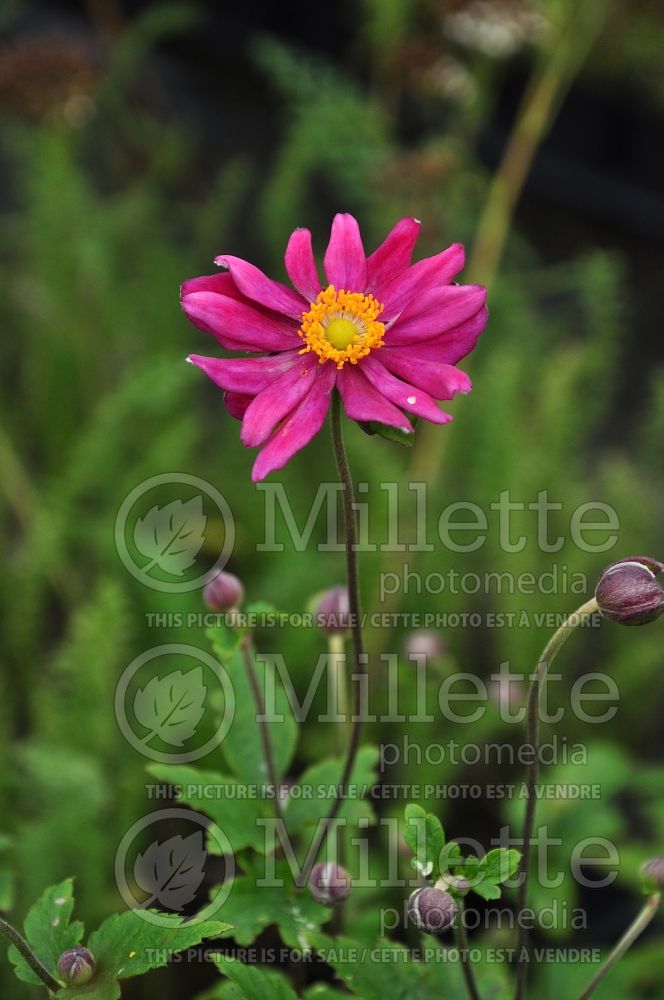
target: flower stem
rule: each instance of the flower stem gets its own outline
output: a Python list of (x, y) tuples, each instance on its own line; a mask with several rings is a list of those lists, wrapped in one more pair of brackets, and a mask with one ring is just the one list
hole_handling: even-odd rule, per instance
[(481, 1000), (481, 996), (478, 989), (474, 974), (469, 952), (469, 944), (466, 929), (464, 922), (464, 904), (462, 899), (458, 900), (459, 910), (458, 918), (455, 927), (455, 934), (460, 957), (461, 966), (467, 988), (471, 1000)]
[(348, 787), (360, 743), (363, 718), (363, 689), (362, 678), (366, 671), (366, 657), (364, 648), (359, 587), (359, 569), (357, 553), (357, 538), (354, 491), (352, 478), (343, 440), (340, 397), (335, 390), (331, 403), (331, 425), (333, 449), (340, 481), (343, 486), (343, 502), (348, 592), (354, 667), (355, 692), (355, 702), (347, 754), (342, 774), (329, 814), (323, 823), (319, 825), (303, 869), (297, 881), (302, 885), (306, 884), (320, 847), (336, 819), (347, 796)]
[(579, 998), (579, 1000), (586, 1000), (592, 995), (611, 969), (623, 956), (648, 925), (655, 915), (661, 903), (661, 893), (655, 893), (649, 897), (641, 911), (611, 952), (608, 957)]
[[(594, 597), (565, 620), (546, 645), (531, 679), (527, 701), (527, 734), (526, 745), (532, 749), (526, 777), (527, 795), (522, 840), (522, 852), (519, 869), (520, 880), (517, 907), (517, 915), (521, 918), (527, 902), (527, 891), (531, 854), (531, 843), (536, 813), (536, 786), (539, 770), (539, 698), (542, 681), (561, 647), (575, 628), (597, 611), (597, 604)], [(524, 960), (523, 951), (528, 949), (528, 931), (519, 918), (519, 933), (517, 950), (518, 962), (516, 1000), (526, 1000), (527, 979), (530, 962)]]
[(51, 975), (34, 953), (27, 942), (15, 928), (11, 924), (0, 918), (0, 931), (16, 948), (36, 975), (41, 979), (44, 984), (51, 993), (56, 993), (61, 989), (61, 985)]
[(262, 745), (267, 777), (274, 790), (275, 802), (275, 809), (278, 819), (283, 822), (284, 818), (279, 789), (279, 785), (265, 713), (264, 701), (255, 665), (255, 655), (250, 636), (246, 635), (242, 641), (241, 647), (247, 673), (253, 695), (257, 713), (257, 719)]

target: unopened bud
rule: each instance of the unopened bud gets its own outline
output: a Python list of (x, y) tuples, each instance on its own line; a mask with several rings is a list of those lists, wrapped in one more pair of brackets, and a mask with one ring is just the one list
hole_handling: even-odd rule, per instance
[(226, 572), (220, 572), (211, 574), (203, 589), (203, 598), (206, 605), (214, 611), (225, 612), (237, 608), (244, 599), (244, 589), (242, 584), (236, 576)]
[(653, 621), (664, 612), (664, 590), (656, 577), (664, 570), (664, 564), (649, 557), (636, 556), (615, 562), (605, 569), (600, 578), (595, 595), (599, 610), (603, 616), (625, 625), (641, 625)]
[(447, 649), (446, 644), (442, 637), (438, 632), (428, 629), (422, 629), (411, 632), (406, 638), (404, 644), (404, 653), (407, 660), (423, 657), (428, 661), (438, 661), (442, 659)]
[(447, 892), (435, 887), (427, 886), (416, 890), (411, 894), (408, 904), (408, 911), (410, 918), (417, 928), (428, 933), (437, 934), (451, 927), (458, 913), (458, 907), (452, 896)]
[(315, 622), (317, 627), (327, 635), (346, 634), (350, 631), (350, 608), (348, 590), (343, 586), (337, 586), (326, 591), (320, 595), (316, 603), (315, 612)]
[(645, 891), (651, 893), (664, 891), (664, 857), (659, 857), (647, 861), (642, 867), (641, 872), (643, 884)]
[(94, 958), (88, 949), (79, 946), (64, 952), (60, 957), (57, 964), (57, 969), (60, 976), (65, 983), (70, 986), (83, 986), (91, 981), (95, 973), (96, 963)]
[(351, 878), (348, 872), (341, 866), (333, 862), (322, 862), (315, 865), (311, 872), (309, 880), (309, 888), (314, 899), (323, 905), (330, 906), (343, 902), (349, 896), (351, 888)]

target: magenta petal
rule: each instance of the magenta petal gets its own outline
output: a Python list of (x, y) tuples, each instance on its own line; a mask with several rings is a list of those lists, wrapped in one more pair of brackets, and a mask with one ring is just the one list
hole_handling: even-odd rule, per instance
[(428, 290), (416, 298), (401, 314), (389, 328), (385, 337), (385, 343), (390, 346), (414, 344), (420, 341), (430, 340), (470, 319), (484, 307), (486, 296), (486, 289), (481, 286), (469, 285), (448, 285)]
[(219, 271), (212, 275), (202, 276), (187, 280), (181, 285), (180, 294), (182, 302), (191, 293), (203, 291), (226, 295), (232, 298), (247, 301), (237, 287), (230, 273), (225, 271), (220, 273)]
[(278, 377), (266, 388), (257, 395), (247, 410), (244, 419), (241, 434), (241, 440), (245, 446), (254, 447), (261, 445), (267, 440), (277, 424), (296, 407), (313, 386), (315, 377), (320, 366), (316, 358), (309, 356), (299, 357), (299, 362)]
[(300, 227), (292, 233), (287, 246), (285, 256), (285, 267), (292, 284), (303, 296), (312, 303), (322, 289), (313, 253), (311, 232), (308, 230)]
[(394, 227), (383, 242), (367, 259), (367, 289), (370, 293), (377, 287), (386, 285), (410, 266), (413, 252), (420, 230), (420, 222), (412, 217), (408, 217), (400, 220)]
[(472, 384), (468, 375), (450, 364), (428, 359), (424, 365), (416, 347), (410, 348), (385, 348), (380, 351), (380, 362), (391, 372), (416, 387), (430, 394), (435, 400), (452, 399), (457, 392), (467, 393), (471, 390)]
[(464, 248), (459, 244), (454, 244), (438, 255), (419, 261), (386, 283), (375, 288), (374, 295), (385, 307), (380, 320), (387, 322), (404, 309), (415, 297), (432, 288), (450, 283), (463, 268), (465, 260)]
[(253, 396), (261, 392), (301, 360), (298, 349), (266, 357), (225, 359), (193, 355), (186, 359), (203, 370), (214, 383), (224, 390), (246, 394)]
[(231, 416), (238, 420), (242, 420), (247, 409), (254, 397), (246, 394), (231, 392), (224, 392), (224, 402), (227, 410)]
[(376, 390), (362, 372), (359, 366), (345, 365), (337, 377), (337, 384), (347, 416), (358, 421), (374, 421), (396, 427), (412, 433), (412, 426), (403, 413)]
[(488, 319), (488, 309), (484, 307), (468, 320), (452, 328), (429, 340), (413, 343), (411, 348), (422, 362), (444, 362), (450, 364), (455, 364), (471, 352), (475, 346), (478, 338), (484, 329)]
[(337, 214), (333, 220), (330, 239), (324, 258), (324, 269), (328, 282), (338, 290), (344, 290), (352, 292), (365, 292), (367, 278), (367, 264), (358, 224), (354, 217), (349, 214)]
[(303, 313), (308, 310), (308, 303), (298, 294), (286, 286), (267, 277), (261, 270), (250, 263), (234, 256), (222, 255), (215, 258), (215, 263), (227, 267), (237, 287), (243, 295), (264, 307), (300, 321)]
[(361, 361), (362, 372), (366, 375), (378, 392), (404, 410), (435, 423), (442, 424), (453, 420), (452, 416), (440, 410), (433, 399), (424, 391), (416, 388), (391, 374), (385, 367), (372, 356), (368, 356)]
[(308, 394), (278, 429), (258, 455), (252, 471), (252, 479), (256, 482), (262, 480), (271, 472), (283, 467), (295, 453), (306, 445), (322, 427), (330, 404), (330, 396), (336, 380), (337, 370), (331, 363), (318, 365), (313, 384)]
[(282, 351), (292, 349), (300, 342), (297, 333), (298, 328), (293, 322), (281, 317), (268, 315), (240, 300), (210, 291), (198, 291), (187, 294), (182, 301), (182, 307), (188, 317), (196, 326), (213, 334), (222, 346), (229, 350), (268, 351)]

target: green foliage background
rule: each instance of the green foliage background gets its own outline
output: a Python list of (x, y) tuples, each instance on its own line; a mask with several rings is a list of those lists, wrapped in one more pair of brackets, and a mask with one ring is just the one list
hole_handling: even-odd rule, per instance
[[(198, 157), (194, 130), (132, 103), (137, 73), (161, 33), (188, 30), (190, 7), (153, 7), (121, 37), (94, 93), (95, 115), (78, 128), (54, 112), (34, 124), (6, 114), (1, 133), (14, 197), (1, 217), (0, 518), (4, 537), (0, 595), (3, 630), (0, 667), (0, 861), (0, 898), (18, 919), (46, 886), (74, 874), (80, 915), (95, 925), (119, 906), (112, 868), (116, 847), (128, 827), (146, 811), (146, 770), (118, 730), (112, 708), (116, 681), (133, 657), (156, 643), (147, 612), (200, 610), (200, 594), (174, 598), (144, 589), (123, 569), (114, 547), (113, 520), (124, 497), (142, 480), (170, 469), (201, 476), (218, 486), (238, 515), (233, 568), (250, 594), (290, 611), (303, 611), (313, 593), (343, 579), (343, 556), (314, 551), (325, 530), (322, 519), (306, 552), (294, 553), (282, 525), (283, 553), (260, 553), (265, 503), (248, 478), (252, 460), (212, 386), (183, 362), (187, 352), (215, 353), (215, 345), (187, 324), (178, 307), (178, 287), (183, 278), (212, 271), (211, 258), (224, 250), (247, 256), (280, 277), (286, 235), (298, 224), (311, 225), (319, 252), (324, 248), (331, 204), (360, 218), (367, 248), (403, 213), (423, 218), (422, 256), (455, 239), (471, 245), (490, 179), (472, 154), (472, 139), (488, 108), (501, 65), (474, 53), (465, 65), (478, 90), (475, 104), (455, 103), (440, 116), (432, 96), (420, 96), (431, 128), (415, 145), (403, 142), (394, 112), (402, 96), (390, 73), (390, 56), (423, 15), (419, 4), (366, 2), (357, 26), (356, 47), (371, 74), (369, 85), (268, 37), (254, 39), (253, 57), (282, 101), (282, 135), (267, 168), (239, 149), (193, 194), (186, 180)], [(469, 365), (475, 391), (454, 405), (455, 424), (430, 434), (418, 457), (429, 480), (429, 537), (445, 504), (466, 499), (485, 507), (508, 488), (514, 500), (533, 501), (542, 489), (563, 505), (550, 524), (566, 541), (555, 556), (538, 550), (532, 513), (514, 519), (514, 535), (527, 532), (528, 544), (519, 554), (500, 551), (495, 520), (483, 548), (458, 555), (442, 548), (416, 556), (418, 572), (548, 573), (554, 560), (587, 577), (588, 596), (603, 565), (621, 555), (663, 552), (661, 443), (664, 432), (664, 371), (641, 370), (634, 414), (617, 414), (622, 366), (634, 350), (624, 263), (618, 254), (593, 247), (547, 266), (517, 229), (491, 296), (491, 323)], [(562, 656), (565, 680), (552, 697), (568, 707), (568, 682), (589, 668), (610, 673), (620, 688), (616, 719), (594, 731), (567, 712), (555, 734), (588, 744), (589, 762), (582, 781), (603, 783), (601, 803), (544, 803), (540, 815), (568, 844), (591, 832), (614, 839), (621, 854), (622, 915), (636, 907), (638, 864), (664, 847), (664, 773), (661, 768), (662, 629), (622, 630), (609, 624), (576, 637)], [(442, 671), (469, 670), (487, 677), (503, 660), (524, 673), (534, 664), (547, 629), (450, 629)], [(385, 501), (379, 482), (400, 481), (403, 507), (413, 517), (408, 452), (349, 427), (351, 463), (368, 486), (373, 541), (387, 537)], [(393, 610), (447, 612), (567, 612), (584, 596), (495, 593), (401, 594)], [(335, 478), (327, 437), (323, 434), (279, 475), (300, 524), (304, 523), (318, 482)], [(569, 517), (578, 505), (591, 499), (609, 503), (620, 515), (620, 543), (604, 554), (582, 552), (570, 538)], [(440, 804), (447, 835), (490, 838), (515, 815), (498, 802)], [(603, 996), (656, 996), (655, 940), (624, 962)], [(497, 768), (494, 774), (425, 763), (391, 770), (388, 781), (433, 783), (515, 780)], [(291, 630), (280, 636), (281, 650), (302, 690), (324, 644), (311, 630)], [(411, 561), (376, 551), (362, 557), (365, 603), (377, 608), (377, 573)], [(296, 763), (302, 768), (335, 749), (329, 732), (310, 726), (301, 735)], [(537, 997), (568, 995), (579, 970), (545, 966)], [(464, 739), (517, 741), (518, 734), (501, 726), (495, 705)], [(432, 741), (431, 728), (374, 726), (373, 742)], [(349, 928), (358, 935), (371, 934), (365, 899), (359, 893), (350, 904)], [(373, 652), (403, 648), (399, 629), (369, 634)], [(203, 634), (160, 628), (157, 639), (206, 645)], [(614, 49), (632, 67), (639, 19)], [(1, 995), (18, 996), (7, 962), (1, 962)], [(578, 903), (574, 882), (567, 877), (555, 897)], [(380, 803), (384, 815), (400, 814), (403, 803)], [(407, 697), (412, 668), (403, 663), (402, 684)], [(163, 997), (181, 995), (164, 975)], [(444, 743), (453, 735), (442, 723), (434, 741)], [(381, 664), (372, 667), (381, 704)], [(401, 906), (399, 890), (382, 901)], [(553, 779), (568, 780), (563, 764)]]

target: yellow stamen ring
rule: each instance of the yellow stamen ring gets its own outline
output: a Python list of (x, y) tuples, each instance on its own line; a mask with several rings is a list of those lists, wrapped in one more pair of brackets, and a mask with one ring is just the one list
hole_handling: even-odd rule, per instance
[(385, 307), (372, 296), (338, 290), (332, 284), (318, 295), (310, 310), (304, 313), (299, 333), (306, 345), (299, 353), (313, 352), (318, 355), (321, 364), (331, 359), (340, 370), (347, 361), (354, 365), (373, 350), (382, 346), (385, 328), (377, 319)]

